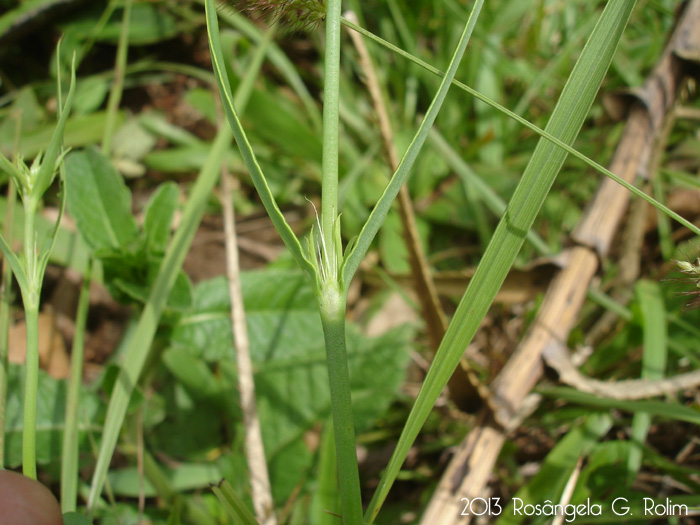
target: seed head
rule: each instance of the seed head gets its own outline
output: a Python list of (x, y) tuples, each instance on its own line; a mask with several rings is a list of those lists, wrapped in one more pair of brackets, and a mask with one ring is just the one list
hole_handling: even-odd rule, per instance
[(672, 279), (679, 283), (687, 283), (695, 285), (694, 290), (678, 292), (678, 295), (689, 296), (693, 298), (685, 305), (685, 309), (695, 309), (700, 307), (700, 257), (693, 263), (686, 261), (682, 261), (674, 260), (674, 261), (682, 273), (691, 276), (687, 278), (676, 279)]
[(312, 29), (325, 20), (326, 8), (324, 0), (219, 0), (221, 4), (231, 7), (242, 12), (253, 14), (258, 13), (273, 20), (279, 20), (291, 26), (296, 30), (303, 30)]

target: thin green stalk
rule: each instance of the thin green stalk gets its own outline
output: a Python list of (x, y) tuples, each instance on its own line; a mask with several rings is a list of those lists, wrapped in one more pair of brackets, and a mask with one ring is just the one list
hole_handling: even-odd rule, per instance
[(341, 0), (328, 0), (326, 14), (326, 35), (324, 77), (323, 121), (322, 166), (322, 202), (321, 233), (324, 238), (325, 245), (330, 248), (334, 240), (333, 229), (338, 211), (338, 168), (339, 146), (339, 98), (340, 84)]
[(231, 486), (229, 482), (224, 479), (218, 486), (213, 486), (212, 490), (219, 501), (236, 524), (245, 525), (255, 525), (258, 523), (252, 513), (241, 498)]
[[(40, 252), (37, 243), (35, 224), (37, 208), (44, 193), (53, 181), (57, 166), (61, 165), (63, 159), (62, 146), (62, 138), (74, 94), (75, 78), (74, 63), (71, 72), (71, 84), (63, 109), (59, 111), (59, 119), (43, 158), (39, 156), (29, 168), (19, 157), (13, 163), (0, 153), (0, 167), (9, 174), (21, 195), (24, 206), (24, 251), (22, 259), (16, 255), (5, 238), (0, 234), (0, 247), (16, 278), (21, 289), (26, 318), (26, 346), (25, 387), (23, 421), (23, 471), (26, 476), (36, 480), (36, 420), (39, 358), (38, 353), (38, 320), (40, 292), (46, 266), (57, 235), (62, 207), (55, 227), (43, 244)], [(61, 99), (60, 78), (59, 73), (58, 84), (59, 109)]]
[(332, 410), (343, 521), (345, 525), (362, 525), (362, 507), (354, 425), (348, 364), (346, 347), (345, 324), (346, 298), (339, 288), (337, 283), (328, 281), (324, 284), (319, 300), (321, 319), (324, 333), (331, 397)]
[(321, 254), (320, 268), (321, 272), (319, 300), (320, 313), (324, 332), (330, 388), (343, 521), (347, 525), (362, 525), (362, 507), (349, 374), (346, 346), (345, 327), (346, 298), (338, 269), (337, 259), (330, 259), (338, 254), (340, 239), (337, 229), (338, 197), (339, 117), (341, 0), (328, 0), (326, 14), (326, 37), (324, 75), (322, 188), (322, 211), (320, 236)]
[(71, 364), (66, 405), (66, 412), (62, 448), (61, 491), (61, 508), (63, 513), (76, 511), (78, 482), (78, 455), (79, 451), (78, 418), (78, 412), (82, 380), (85, 330), (89, 306), (92, 260), (88, 260), (88, 265), (83, 277), (83, 282), (80, 294), (75, 324), (76, 329), (71, 352)]
[(123, 91), (128, 52), (130, 19), (132, 0), (125, 0), (124, 10), (119, 39), (115, 67), (115, 74), (107, 105), (106, 119), (102, 144), (102, 150), (106, 157), (110, 155), (115, 128), (118, 110), (121, 100)]
[(25, 314), (26, 344), (25, 377), (25, 386), (23, 406), (23, 472), (25, 476), (36, 479), (36, 422), (39, 360), (38, 335), (39, 292), (40, 283), (36, 282), (37, 254), (35, 248), (36, 233), (34, 228), (36, 213), (36, 199), (30, 195), (25, 197), (24, 238), (24, 251), (27, 279), (27, 286), (22, 291)]
[(23, 406), (23, 443), (22, 448), (23, 474), (32, 479), (37, 479), (36, 458), (36, 422), (39, 360), (38, 351), (38, 304), (31, 304), (25, 299), (24, 306), (25, 312), (26, 336), (25, 388)]

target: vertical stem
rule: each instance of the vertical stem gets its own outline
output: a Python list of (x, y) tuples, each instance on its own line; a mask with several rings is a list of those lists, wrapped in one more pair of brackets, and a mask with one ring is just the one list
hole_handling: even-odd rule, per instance
[(324, 76), (323, 125), (322, 188), (322, 218), (321, 222), (325, 244), (330, 248), (333, 244), (333, 229), (335, 218), (338, 213), (338, 155), (339, 133), (339, 93), (340, 71), (340, 36), (341, 0), (328, 0), (326, 16), (326, 36)]
[(362, 508), (354, 426), (354, 420), (351, 399), (350, 381), (346, 348), (345, 321), (346, 299), (335, 282), (325, 282), (319, 300), (326, 349), (335, 439), (342, 513), (344, 525), (362, 525)]
[(110, 155), (115, 128), (118, 108), (121, 100), (123, 89), (128, 50), (130, 18), (132, 0), (126, 0), (124, 10), (115, 66), (115, 75), (107, 105), (106, 119), (102, 144), (102, 150), (106, 157)]
[(84, 277), (79, 299), (75, 325), (76, 329), (71, 352), (71, 366), (66, 405), (65, 428), (63, 435), (61, 481), (61, 509), (63, 513), (76, 511), (78, 479), (78, 454), (79, 450), (78, 421), (78, 411), (82, 380), (84, 345), (84, 340), (89, 303), (92, 261), (90, 258)]
[(38, 353), (38, 303), (31, 305), (25, 296), (26, 351), (24, 407), (22, 460), (23, 466), (23, 474), (32, 479), (37, 479), (36, 462), (36, 422), (38, 379), (39, 358)]
[(22, 289), (22, 294), (25, 313), (26, 339), (25, 383), (23, 429), (23, 475), (36, 480), (36, 421), (39, 357), (38, 331), (39, 293), (41, 284), (37, 280), (37, 255), (35, 247), (35, 220), (37, 204), (36, 199), (31, 195), (25, 195), (24, 202), (25, 215), (24, 220), (24, 255), (26, 263), (27, 279), (26, 289)]

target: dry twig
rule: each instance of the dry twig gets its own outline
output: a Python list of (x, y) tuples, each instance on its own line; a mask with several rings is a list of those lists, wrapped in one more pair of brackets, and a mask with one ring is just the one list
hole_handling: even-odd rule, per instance
[(239, 262), (232, 195), (232, 185), (231, 176), (223, 169), (222, 178), (222, 194), (220, 199), (223, 207), (226, 242), (227, 276), (228, 276), (232, 323), (237, 359), (239, 387), (245, 431), (245, 447), (250, 476), (253, 504), (257, 518), (262, 525), (276, 525), (277, 521), (275, 516), (259, 418), (255, 398), (255, 389), (243, 300), (241, 289)]

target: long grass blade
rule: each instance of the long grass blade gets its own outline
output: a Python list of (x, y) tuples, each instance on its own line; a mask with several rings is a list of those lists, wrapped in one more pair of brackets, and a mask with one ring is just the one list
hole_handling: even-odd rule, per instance
[[(641, 198), (697, 235), (700, 235), (700, 228), (699, 228), (641, 190), (625, 181), (604, 167), (575, 149), (571, 145), (566, 143), (517, 114), (474, 89), (457, 80), (451, 80), (455, 86), (501, 112), (510, 118), (529, 129), (538, 135), (555, 144), (565, 151), (583, 162), (600, 173), (610, 178), (625, 188), (637, 197)], [(445, 73), (417, 57), (344, 18), (341, 20), (345, 26), (356, 31), (432, 73), (443, 78)]]
[(684, 421), (696, 425), (700, 425), (700, 414), (696, 408), (679, 404), (671, 404), (665, 400), (660, 401), (652, 400), (622, 400), (601, 397), (597, 395), (580, 391), (569, 387), (550, 387), (546, 388), (537, 388), (536, 392), (552, 398), (586, 406), (604, 409), (615, 409), (633, 413), (643, 412), (667, 420), (673, 420)]
[[(371, 523), (376, 517), (414, 441), (438, 397), (460, 360), (465, 349), (473, 337), (516, 257), (518, 252), (566, 157), (566, 152), (547, 140), (540, 140), (520, 182), (462, 299), (426, 377), (395, 450), (365, 515), (365, 520)], [(611, 0), (607, 5), (572, 72), (546, 128), (547, 133), (568, 145), (576, 138), (608, 68), (635, 2), (627, 0)]]
[(79, 449), (78, 422), (83, 366), (84, 342), (89, 305), (91, 276), (91, 263), (88, 263), (88, 268), (84, 275), (78, 303), (78, 309), (75, 324), (76, 330), (71, 351), (70, 377), (66, 402), (65, 428), (63, 435), (61, 462), (61, 509), (64, 513), (76, 510), (78, 486)]
[[(664, 378), (667, 360), (667, 328), (665, 307), (659, 283), (644, 280), (637, 283), (635, 290), (638, 304), (642, 313), (644, 338), (641, 377), (648, 380), (658, 380)], [(643, 453), (642, 445), (645, 441), (651, 424), (651, 414), (644, 412), (638, 412), (633, 415), (631, 434), (633, 446), (630, 450), (627, 460), (627, 468), (628, 482), (631, 486), (641, 466)]]
[(212, 490), (229, 515), (234, 521), (234, 523), (242, 525), (257, 525), (258, 522), (240, 497), (235, 491), (228, 481), (224, 480), (217, 486), (213, 486)]
[(285, 244), (300, 267), (313, 282), (315, 278), (315, 268), (306, 258), (300, 243), (279, 208), (269, 187), (238, 116), (232, 92), (225, 69), (219, 34), (217, 15), (213, 0), (206, 0), (206, 14), (212, 63), (217, 83), (229, 123), (231, 127), (242, 157), (267, 212)]
[(426, 140), (429, 132), (446, 97), (472, 33), (484, 2), (477, 0), (473, 7), (447, 71), (433, 100), (418, 130), (384, 192), (375, 206), (360, 233), (356, 242), (346, 257), (342, 270), (343, 284), (347, 288), (358, 267), (368, 250), (377, 232), (383, 223), (401, 186), (405, 180)]

